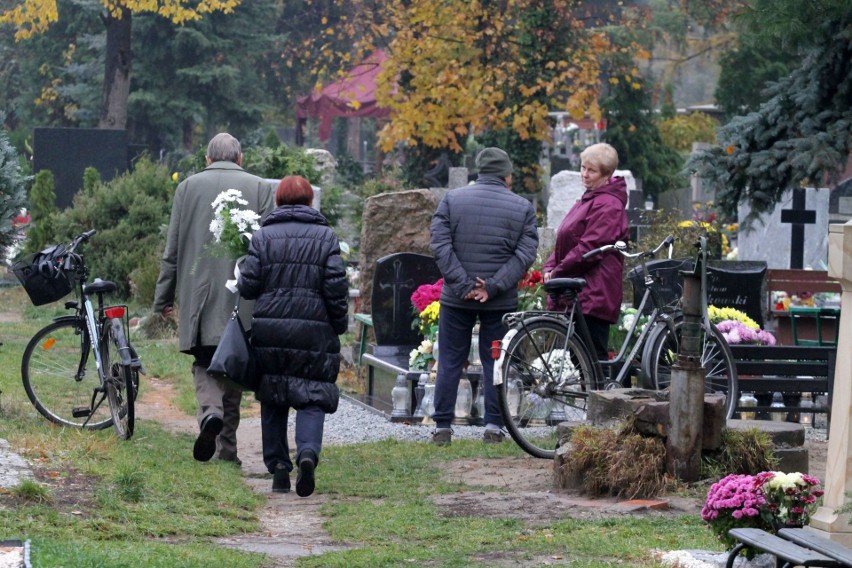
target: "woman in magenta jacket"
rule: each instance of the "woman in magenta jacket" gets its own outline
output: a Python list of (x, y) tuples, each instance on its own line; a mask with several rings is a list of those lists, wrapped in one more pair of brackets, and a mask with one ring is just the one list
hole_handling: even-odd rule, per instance
[[(579, 296), (597, 354), (600, 360), (606, 360), (610, 324), (617, 322), (623, 295), (623, 258), (617, 251), (611, 251), (583, 260), (583, 255), (592, 250), (619, 240), (628, 241), (628, 223), (625, 208), (627, 201), (626, 181), (621, 177), (611, 177), (618, 164), (617, 151), (609, 144), (600, 143), (588, 147), (581, 154), (581, 178), (586, 191), (566, 215), (558, 228), (554, 250), (544, 264), (542, 271), (544, 280), (560, 277), (581, 277), (586, 279), (587, 285)], [(566, 307), (564, 299), (556, 301), (548, 297), (548, 309), (561, 310)]]

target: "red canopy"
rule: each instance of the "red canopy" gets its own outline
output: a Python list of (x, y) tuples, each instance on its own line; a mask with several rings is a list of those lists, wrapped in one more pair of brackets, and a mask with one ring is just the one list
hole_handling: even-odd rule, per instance
[(308, 95), (297, 98), (297, 117), (300, 123), (309, 118), (319, 118), (319, 138), (324, 141), (330, 139), (333, 117), (370, 117), (377, 118), (389, 116), (389, 109), (378, 107), (375, 100), (376, 78), (382, 68), (382, 64), (386, 59), (385, 53), (379, 49), (340, 79), (326, 86), (320, 91), (315, 91)]

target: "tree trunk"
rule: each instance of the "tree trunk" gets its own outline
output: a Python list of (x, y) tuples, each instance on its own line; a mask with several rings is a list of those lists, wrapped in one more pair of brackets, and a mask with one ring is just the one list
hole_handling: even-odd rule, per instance
[(104, 87), (102, 105), (99, 123), (99, 128), (108, 129), (125, 129), (127, 120), (127, 111), (130, 85), (131, 63), (131, 12), (124, 6), (121, 10), (121, 17), (117, 18), (107, 14), (103, 18), (106, 29), (106, 41)]

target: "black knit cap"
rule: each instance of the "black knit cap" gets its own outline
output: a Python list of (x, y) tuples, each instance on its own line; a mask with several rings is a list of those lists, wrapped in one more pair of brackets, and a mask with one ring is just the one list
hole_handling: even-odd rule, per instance
[(494, 175), (500, 177), (505, 178), (512, 174), (513, 168), (511, 160), (506, 152), (496, 147), (490, 147), (482, 150), (477, 156), (475, 162), (479, 175)]

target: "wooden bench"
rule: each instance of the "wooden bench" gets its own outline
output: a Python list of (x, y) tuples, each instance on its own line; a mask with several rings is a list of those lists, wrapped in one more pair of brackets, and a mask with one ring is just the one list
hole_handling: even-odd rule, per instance
[(846, 547), (839, 543), (820, 536), (812, 531), (806, 529), (790, 528), (785, 528), (778, 531), (779, 536), (800, 546), (811, 549), (840, 562), (845, 566), (852, 567), (852, 549)]
[[(778, 392), (788, 395), (799, 395), (804, 392), (813, 393), (827, 393), (827, 403), (824, 407), (815, 405), (810, 412), (827, 414), (829, 423), (835, 372), (836, 347), (820, 346), (783, 346), (731, 345), (731, 351), (736, 364), (738, 383), (737, 401), (743, 391), (771, 397), (771, 393)], [(795, 399), (787, 395), (784, 408), (772, 408), (767, 404), (759, 405), (755, 407), (736, 407), (737, 411), (767, 412), (771, 411), (800, 412), (798, 405), (791, 402)]]
[(790, 541), (759, 529), (749, 528), (730, 529), (728, 534), (738, 542), (729, 555), (725, 568), (733, 568), (736, 559), (744, 548), (770, 553), (776, 557), (778, 568), (790, 568), (797, 566), (830, 568), (850, 566), (848, 564), (830, 557), (817, 551)]

